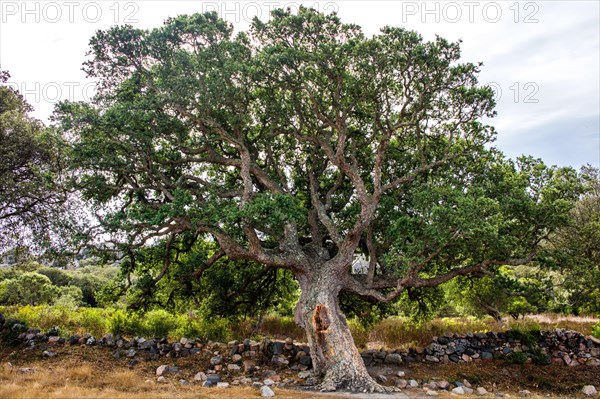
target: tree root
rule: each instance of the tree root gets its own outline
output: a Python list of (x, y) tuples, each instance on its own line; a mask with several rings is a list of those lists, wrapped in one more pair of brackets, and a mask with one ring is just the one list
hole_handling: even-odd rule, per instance
[(324, 392), (331, 392), (339, 389), (353, 392), (372, 393), (389, 393), (400, 392), (399, 388), (392, 386), (384, 386), (377, 383), (372, 377), (369, 376), (365, 377), (354, 378), (350, 380), (346, 379), (342, 381), (336, 381), (332, 378), (326, 378), (314, 389)]

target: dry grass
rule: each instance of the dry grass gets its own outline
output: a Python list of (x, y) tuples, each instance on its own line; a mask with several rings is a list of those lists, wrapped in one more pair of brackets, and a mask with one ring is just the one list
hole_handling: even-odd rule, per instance
[(501, 323), (496, 322), (493, 318), (487, 317), (480, 319), (470, 317), (448, 318), (438, 318), (417, 326), (402, 318), (389, 318), (380, 322), (368, 333), (367, 338), (360, 336), (356, 345), (368, 341), (367, 347), (378, 349), (382, 347), (389, 348), (398, 348), (421, 347), (428, 345), (434, 336), (440, 336), (445, 334), (474, 332), (503, 331), (511, 329), (549, 329), (560, 328), (578, 331), (586, 335), (590, 335), (593, 327), (599, 320), (599, 318), (574, 316), (565, 316), (553, 314), (542, 314), (540, 315), (530, 315), (518, 320), (506, 319)]
[(526, 316), (526, 319), (535, 321), (540, 325), (542, 329), (549, 329), (560, 328), (578, 331), (585, 335), (590, 335), (595, 324), (599, 322), (600, 318), (589, 316), (581, 316), (563, 315), (544, 313), (546, 314), (530, 315)]
[[(0, 399), (88, 399), (192, 399), (259, 398), (261, 393), (256, 389), (248, 387), (232, 387), (225, 390), (216, 388), (202, 388), (198, 385), (180, 385), (175, 379), (166, 384), (156, 384), (152, 378), (148, 375), (139, 374), (133, 371), (120, 369), (112, 371), (100, 370), (86, 363), (64, 367), (44, 367), (43, 363), (36, 363), (31, 372), (21, 372), (22, 367), (11, 366), (4, 362), (0, 368)], [(323, 399), (327, 396), (305, 392), (300, 392), (275, 388), (277, 397), (283, 399)]]

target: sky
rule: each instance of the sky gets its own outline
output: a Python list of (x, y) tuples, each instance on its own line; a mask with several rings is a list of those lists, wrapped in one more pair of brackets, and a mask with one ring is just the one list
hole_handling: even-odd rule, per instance
[(550, 165), (579, 167), (586, 164), (600, 167), (600, 1), (326, 1), (287, 2), (283, 1), (184, 1), (150, 0), (46, 1), (0, 0), (0, 68), (11, 73), (10, 84), (19, 89), (34, 108), (34, 116), (48, 123), (55, 104), (62, 100), (80, 101), (89, 99), (93, 95), (94, 85), (81, 70), (90, 39), (96, 31), (118, 24), (130, 24), (138, 28), (149, 29), (159, 26), (170, 16), (215, 10), (238, 30), (246, 30), (253, 17), (268, 19), (270, 10), (279, 7), (297, 8), (301, 4), (326, 12), (337, 12), (343, 21), (359, 24), (368, 36), (377, 34), (383, 25), (401, 26), (418, 31), (427, 40), (439, 35), (453, 41), (462, 40), (462, 60), (470, 62), (483, 62), (480, 82), (491, 86), (496, 94), (498, 116), (486, 122), (495, 126), (498, 132), (496, 144), (504, 153), (513, 158), (523, 154), (541, 158)]

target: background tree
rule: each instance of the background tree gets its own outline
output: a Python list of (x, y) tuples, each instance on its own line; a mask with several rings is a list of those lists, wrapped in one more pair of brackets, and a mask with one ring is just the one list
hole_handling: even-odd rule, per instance
[(544, 248), (542, 260), (562, 274), (561, 288), (567, 292), (567, 301), (572, 312), (600, 314), (600, 169), (588, 166), (582, 168), (579, 175), (584, 190), (582, 195), (571, 212), (571, 222), (557, 231), (557, 233), (551, 236), (550, 242)]
[(7, 83), (10, 76), (7, 71), (0, 71), (0, 235), (0, 247), (6, 250), (16, 246), (33, 250), (62, 241), (56, 239), (61, 225), (68, 225), (65, 210), (67, 192), (62, 184), (63, 180), (64, 160), (63, 146), (59, 135), (44, 126), (41, 121), (29, 116), (32, 108), (18, 92)]
[[(303, 8), (298, 13), (276, 10), (267, 24), (255, 19), (251, 31), (232, 37), (232, 27), (212, 13), (171, 18), (162, 27), (147, 31), (124, 26), (98, 32), (91, 42), (91, 60), (84, 65), (89, 76), (99, 80), (99, 94), (92, 103), (64, 103), (56, 114), (65, 135), (71, 140), (73, 173), (86, 198), (92, 200), (104, 230), (112, 235), (112, 241), (129, 254), (130, 265), (135, 264), (139, 248), (164, 239), (162, 271), (151, 275), (151, 285), (162, 279), (187, 241), (211, 239), (217, 248), (200, 267), (209, 268), (222, 258), (253, 262), (293, 272), (302, 292), (295, 311), (296, 322), (305, 329), (316, 375), (323, 377), (321, 389), (384, 390), (368, 375), (339, 306), (338, 296), (343, 291), (386, 303), (407, 292), (436, 286), (462, 274), (481, 273), (503, 264), (515, 265), (532, 261), (538, 243), (565, 221), (576, 180), (572, 171), (549, 168), (531, 158), (512, 163), (488, 145), (494, 138), (494, 130), (479, 119), (494, 116), (493, 90), (477, 85), (478, 64), (459, 63), (459, 44), (439, 38), (427, 43), (415, 32), (388, 26), (371, 39), (364, 36), (358, 26), (341, 22), (338, 17)], [(368, 271), (360, 275), (350, 274), (353, 258), (362, 252), (369, 261)]]

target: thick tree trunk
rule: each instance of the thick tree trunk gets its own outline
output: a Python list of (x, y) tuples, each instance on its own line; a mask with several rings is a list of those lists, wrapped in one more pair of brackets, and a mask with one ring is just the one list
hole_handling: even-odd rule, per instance
[(334, 275), (321, 275), (317, 277), (298, 276), (298, 280), (302, 290), (302, 294), (296, 309), (296, 322), (305, 329), (310, 348), (315, 376), (322, 378), (322, 382), (318, 388), (325, 391), (331, 391), (339, 388), (353, 391), (370, 392), (384, 392), (390, 390), (376, 383), (368, 373), (358, 350), (355, 344), (346, 320), (339, 307), (338, 296), (340, 289)]

